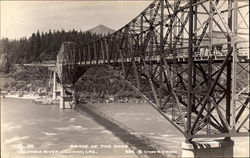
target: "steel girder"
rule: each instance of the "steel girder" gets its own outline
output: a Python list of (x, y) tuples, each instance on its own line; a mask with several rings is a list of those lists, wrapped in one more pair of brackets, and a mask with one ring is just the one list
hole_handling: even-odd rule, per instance
[(233, 0), (192, 0), (188, 1), (174, 0), (174, 3), (164, 0), (155, 0), (140, 14), (123, 27), (114, 33), (95, 41), (91, 42), (86, 45), (78, 45), (70, 43), (62, 44), (69, 45), (67, 51), (62, 48), (58, 55), (57, 66), (59, 78), (66, 83), (74, 84), (84, 73), (89, 66), (107, 66), (115, 71), (130, 86), (151, 104), (156, 110), (189, 139), (204, 137), (216, 137), (249, 136), (249, 102), (250, 98), (249, 87), (249, 22), (249, 2)]

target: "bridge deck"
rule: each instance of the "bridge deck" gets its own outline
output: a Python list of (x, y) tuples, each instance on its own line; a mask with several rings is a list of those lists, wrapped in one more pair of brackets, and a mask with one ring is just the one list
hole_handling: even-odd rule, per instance
[[(113, 59), (107, 60), (101, 60), (103, 59), (98, 60), (94, 60), (70, 63), (71, 62), (65, 63), (61, 63), (66, 65), (69, 64), (74, 64), (79, 65), (92, 66), (96, 65), (97, 66), (101, 66), (109, 64), (114, 64), (129, 63), (133, 62), (133, 58), (122, 58), (124, 59), (119, 58), (118, 60)], [(176, 57), (175, 59), (172, 57), (166, 57), (166, 61), (170, 64), (175, 63), (187, 63), (188, 61), (188, 57), (186, 56), (182, 56), (180, 57)], [(160, 63), (161, 59), (161, 57), (159, 56), (156, 56), (152, 57), (145, 57), (144, 60), (148, 63)], [(207, 63), (209, 57), (207, 56), (194, 56), (193, 62), (202, 63)], [(212, 59), (214, 63), (221, 63), (224, 61), (225, 57), (226, 56), (212, 56)], [(240, 56), (238, 59), (240, 63), (250, 63), (250, 60), (248, 56)], [(143, 62), (142, 61), (141, 57), (134, 57), (134, 61), (137, 63)]]

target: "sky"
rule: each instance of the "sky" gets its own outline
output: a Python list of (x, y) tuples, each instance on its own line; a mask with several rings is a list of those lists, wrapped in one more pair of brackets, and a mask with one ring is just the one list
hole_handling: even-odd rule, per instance
[(67, 31), (72, 29), (85, 31), (94, 27), (100, 24), (102, 24), (115, 30), (116, 30), (122, 27), (135, 17), (149, 5), (152, 1), (145, 1), (112, 0), (114, 1), (108, 0), (80, 1), (19, 1), (1, 0), (1, 33), (0, 31), (1, 38), (6, 37), (10, 39), (18, 39), (24, 37), (24, 36), (29, 37), (33, 32), (37, 32), (38, 29), (41, 32), (47, 32), (50, 30), (59, 30), (63, 29)]

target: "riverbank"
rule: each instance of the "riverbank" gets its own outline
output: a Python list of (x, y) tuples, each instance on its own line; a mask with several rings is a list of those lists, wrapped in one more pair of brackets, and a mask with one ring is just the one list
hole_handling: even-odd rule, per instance
[[(89, 98), (83, 97), (78, 97), (78, 103), (82, 104), (80, 103), (86, 104), (84, 103), (95, 104), (112, 103), (123, 103), (134, 104), (132, 103), (139, 104), (143, 104), (147, 103), (146, 100), (142, 99), (134, 98), (127, 98), (129, 97), (121, 98), (116, 98), (112, 97), (108, 98), (104, 98), (92, 97), (94, 98), (88, 97)], [(45, 105), (54, 104), (59, 104), (59, 96), (57, 99), (53, 100), (49, 95), (45, 96), (42, 96), (42, 97), (38, 95), (29, 94), (21, 95), (20, 97), (20, 94), (10, 94), (6, 93), (8, 94), (2, 94), (1, 98), (12, 98), (21, 99), (25, 99), (34, 100), (32, 101), (38, 104), (47, 104)]]
[(144, 104), (148, 102), (144, 99), (138, 98), (127, 97), (121, 98), (111, 96), (107, 97), (97, 97), (99, 96), (88, 97), (80, 96), (82, 97), (78, 97), (79, 103), (87, 103), (94, 104), (111, 103), (131, 103), (131, 104), (135, 103)]
[(8, 95), (8, 94), (0, 97), (4, 98), (2, 97), (8, 98), (12, 98), (25, 99), (29, 99), (33, 100), (39, 98), (39, 96), (35, 95), (25, 95), (21, 96), (17, 95)]
[(1, 99), (8, 99), (6, 98), (11, 99), (11, 98), (16, 99), (20, 99), (33, 100), (31, 101), (37, 104), (46, 105), (59, 105), (59, 99), (57, 99), (53, 100), (52, 98), (48, 96), (42, 97), (38, 95), (31, 95), (33, 94), (23, 95), (22, 96), (15, 94), (11, 94), (13, 95), (5, 94), (7, 95), (3, 95), (2, 94)]

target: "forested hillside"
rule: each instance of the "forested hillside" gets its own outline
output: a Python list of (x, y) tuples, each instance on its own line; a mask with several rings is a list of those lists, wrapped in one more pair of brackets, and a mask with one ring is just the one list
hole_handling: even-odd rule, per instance
[(55, 60), (59, 49), (62, 43), (62, 42), (66, 41), (71, 42), (75, 42), (83, 44), (101, 37), (101, 35), (98, 35), (94, 33), (88, 32), (90, 31), (85, 32), (72, 30), (72, 31), (65, 32), (64, 30), (60, 30), (62, 31), (57, 31), (41, 32), (37, 31), (37, 32), (32, 34), (31, 37), (27, 38), (25, 37), (18, 40), (10, 40), (6, 38), (1, 40), (0, 43), (0, 54), (7, 54), (7, 58), (9, 63), (12, 64), (18, 64), (36, 62), (40, 62), (50, 60)]
[[(6, 38), (0, 41), (0, 58), (2, 70), (2, 76), (4, 83), (1, 83), (0, 89), (10, 92), (14, 92), (28, 94), (38, 93), (42, 90), (51, 93), (51, 87), (48, 87), (50, 73), (47, 68), (35, 67), (28, 67), (22, 66), (22, 64), (43, 62), (45, 61), (56, 60), (56, 56), (61, 46), (62, 42), (75, 42), (79, 44), (85, 44), (89, 42), (102, 37), (102, 34), (112, 33), (113, 29), (108, 29), (102, 25), (96, 27), (85, 32), (79, 32), (74, 30), (66, 32), (64, 30), (56, 31), (42, 32), (38, 31), (28, 38), (25, 37), (18, 40), (9, 40)], [(86, 101), (90, 100), (98, 102), (113, 96), (114, 100), (128, 97), (135, 98), (139, 97), (118, 78), (110, 71), (104, 67), (102, 68), (90, 68), (87, 72), (78, 82), (76, 89), (79, 96), (82, 96)], [(95, 32), (96, 29), (100, 32)], [(101, 33), (103, 29), (105, 32)]]

